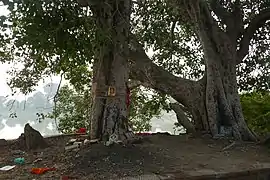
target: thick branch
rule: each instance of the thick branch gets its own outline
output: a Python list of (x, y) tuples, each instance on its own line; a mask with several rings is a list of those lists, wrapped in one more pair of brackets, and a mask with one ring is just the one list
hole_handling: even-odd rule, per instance
[(181, 106), (177, 103), (170, 103), (170, 107), (173, 109), (176, 114), (179, 125), (180, 124), (186, 129), (187, 133), (190, 133), (195, 134), (196, 132), (195, 128), (191, 121), (189, 120), (185, 114), (185, 113)]
[(131, 90), (136, 88), (140, 86), (149, 87), (150, 87), (149, 84), (145, 83), (140, 82), (142, 81), (135, 80), (131, 80), (128, 84), (128, 86)]
[(240, 44), (240, 48), (238, 51), (238, 63), (240, 63), (244, 57), (248, 54), (249, 50), (249, 48), (250, 42), (253, 37), (253, 36), (258, 29), (263, 26), (268, 19), (270, 19), (270, 8), (263, 10), (250, 21), (249, 26), (245, 29), (242, 40), (241, 40)]
[(175, 76), (164, 69), (158, 66), (149, 59), (142, 46), (134, 37), (131, 41), (130, 58), (130, 75), (132, 79), (135, 79), (150, 86), (152, 88), (162, 93), (168, 94), (174, 98), (178, 101), (185, 105), (190, 98), (191, 94), (196, 90), (195, 86), (197, 81), (193, 81)]
[(229, 12), (221, 5), (219, 0), (212, 0), (210, 5), (212, 10), (213, 10), (213, 11), (218, 17), (221, 21), (222, 23), (227, 25), (229, 24), (228, 20), (229, 22), (231, 15), (231, 13)]
[(243, 12), (242, 12), (240, 0), (236, 0), (232, 5), (232, 12), (226, 10), (226, 8), (221, 5), (220, 0), (213, 0), (210, 5), (212, 10), (218, 17), (221, 20), (222, 24), (226, 25), (226, 31), (235, 47), (236, 47), (237, 39), (239, 35), (243, 30), (244, 27), (243, 22)]
[(236, 31), (236, 36), (237, 34), (236, 38), (238, 38), (241, 33), (243, 33), (244, 29), (244, 14), (242, 6), (240, 0), (236, 0), (234, 4), (233, 9), (232, 17), (234, 20), (234, 26), (235, 26), (234, 30)]

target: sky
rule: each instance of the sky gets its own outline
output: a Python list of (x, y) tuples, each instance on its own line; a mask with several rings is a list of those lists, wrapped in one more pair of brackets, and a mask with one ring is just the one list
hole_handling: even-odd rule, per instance
[[(9, 78), (9, 74), (8, 76), (7, 71), (11, 69), (14, 65), (12, 64), (6, 64), (8, 63), (2, 64), (0, 62), (0, 96), (11, 96), (11, 90), (7, 84), (7, 79)], [(42, 91), (44, 85), (52, 82), (53, 83), (59, 83), (60, 81), (60, 76), (52, 76), (43, 80), (45, 82), (41, 81), (36, 88), (37, 91)], [(12, 98), (15, 98), (20, 101), (21, 100), (26, 100), (24, 99), (32, 95), (33, 93), (26, 96), (21, 93), (17, 94)], [(6, 7), (0, 5), (0, 16), (4, 15), (8, 15), (9, 12)], [(66, 81), (63, 82), (66, 83)]]
[[(0, 96), (8, 96), (9, 99), (15, 99), (19, 101), (22, 101), (30, 97), (37, 91), (43, 91), (43, 87), (44, 85), (52, 82), (53, 83), (59, 83), (60, 81), (60, 77), (58, 76), (54, 76), (47, 78), (43, 81), (40, 81), (40, 82), (36, 88), (36, 91), (26, 96), (21, 93), (16, 94), (13, 96), (11, 96), (11, 90), (7, 84), (7, 80), (10, 76), (6, 72), (11, 69), (14, 66), (11, 64), (6, 64), (8, 63), (2, 64), (0, 62)], [(16, 124), (15, 127), (10, 127), (6, 125), (6, 121), (5, 119), (1, 121), (0, 122), (6, 127), (0, 130), (0, 138), (11, 139), (17, 138), (23, 131), (23, 126), (19, 124)], [(8, 14), (8, 10), (4, 7), (0, 5), (0, 16)], [(47, 128), (52, 130), (53, 126), (52, 123), (49, 123)], [(29, 121), (30, 125), (34, 122)]]

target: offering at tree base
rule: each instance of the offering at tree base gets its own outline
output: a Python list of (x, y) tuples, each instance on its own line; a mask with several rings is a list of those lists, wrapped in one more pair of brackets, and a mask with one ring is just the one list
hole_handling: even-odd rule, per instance
[(86, 134), (86, 128), (79, 128), (77, 131), (77, 133), (82, 134)]

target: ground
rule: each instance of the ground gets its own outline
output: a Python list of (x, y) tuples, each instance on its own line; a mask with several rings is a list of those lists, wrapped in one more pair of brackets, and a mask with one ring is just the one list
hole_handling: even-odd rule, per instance
[[(100, 143), (83, 146), (79, 151), (73, 151), (67, 152), (64, 150), (65, 144), (73, 137), (69, 136), (62, 136), (47, 138), (46, 141), (50, 144), (49, 148), (32, 152), (26, 152), (18, 151), (18, 147), (14, 141), (10, 141), (6, 146), (0, 148), (0, 167), (14, 164), (13, 160), (18, 157), (25, 157), (25, 164), (16, 166), (15, 168), (9, 171), (0, 171), (0, 179), (24, 180), (35, 179), (43, 180), (44, 179), (64, 179), (63, 176), (68, 176), (68, 179), (89, 180), (93, 179), (97, 180), (102, 179), (117, 179), (130, 176), (136, 176), (144, 174), (153, 174), (168, 177), (173, 174), (178, 174), (178, 176), (186, 177), (190, 174), (195, 173), (212, 172), (227, 172), (252, 169), (270, 163), (269, 150), (265, 147), (250, 143), (242, 144), (237, 144), (233, 146), (229, 146), (232, 142), (228, 140), (214, 140), (208, 137), (199, 138), (192, 137), (185, 135), (173, 136), (166, 134), (154, 134), (156, 135), (144, 136), (142, 142), (124, 147), (120, 145), (115, 145), (107, 147)], [(42, 175), (36, 175), (29, 173), (32, 167), (55, 167), (56, 171), (49, 171)], [(39, 158), (43, 159), (37, 162), (33, 162)]]

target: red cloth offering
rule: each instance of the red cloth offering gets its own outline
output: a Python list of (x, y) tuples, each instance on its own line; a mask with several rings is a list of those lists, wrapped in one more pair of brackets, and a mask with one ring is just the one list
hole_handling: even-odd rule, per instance
[(55, 168), (32, 168), (31, 171), (32, 174), (43, 174), (48, 171), (52, 171), (57, 169)]
[(86, 134), (86, 128), (79, 128), (77, 131), (77, 133), (84, 134)]

